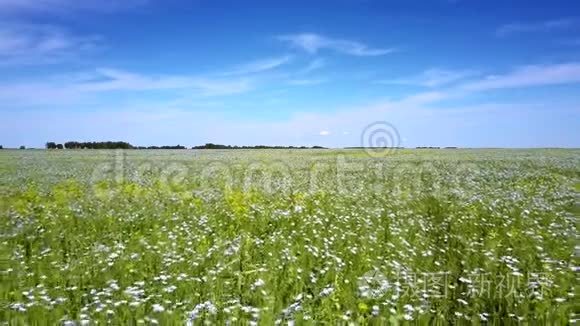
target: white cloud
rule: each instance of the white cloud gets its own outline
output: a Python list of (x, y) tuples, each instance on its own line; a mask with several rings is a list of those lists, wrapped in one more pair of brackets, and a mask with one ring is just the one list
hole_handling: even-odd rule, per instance
[(500, 26), (496, 31), (496, 34), (501, 37), (509, 36), (511, 35), (523, 33), (542, 32), (547, 32), (551, 31), (569, 29), (577, 24), (577, 20), (565, 18), (566, 19), (561, 19), (542, 21), (538, 22), (516, 23), (512, 23)]
[(168, 90), (185, 89), (198, 93), (198, 95), (209, 96), (226, 95), (242, 93), (252, 89), (252, 82), (248, 79), (243, 78), (239, 79), (215, 79), (203, 77), (171, 75), (150, 75), (138, 74), (115, 69), (105, 68), (97, 69), (96, 73), (89, 81), (85, 81), (74, 84), (71, 88), (85, 92), (120, 91), (135, 91)]
[(377, 83), (386, 84), (393, 84), (416, 85), (426, 87), (437, 87), (451, 84), (475, 75), (478, 73), (471, 70), (456, 70), (458, 71), (435, 68), (425, 70), (425, 71), (418, 75), (400, 79), (386, 80), (381, 80)]
[(83, 92), (125, 91), (175, 90), (178, 89), (186, 89), (196, 92), (200, 95), (210, 96), (236, 94), (244, 92), (252, 89), (250, 79), (213, 79), (202, 77), (171, 75), (152, 75), (138, 74), (115, 69), (105, 68), (96, 69), (96, 73), (87, 80), (78, 82), (69, 86), (73, 89)]
[(321, 84), (326, 82), (326, 80), (324, 79), (293, 79), (288, 81), (288, 84), (296, 86), (304, 86)]
[(254, 89), (254, 80), (247, 78), (210, 78), (201, 76), (153, 75), (139, 74), (111, 68), (100, 68), (93, 71), (80, 73), (64, 76), (55, 76), (33, 82), (9, 83), (0, 84), (0, 101), (23, 105), (46, 105), (68, 103), (82, 100), (103, 92), (135, 92), (158, 91), (186, 91), (189, 96), (223, 96), (244, 93)]
[(102, 81), (92, 81), (80, 83), (74, 86), (74, 88), (82, 91), (94, 92), (105, 91), (134, 91), (165, 90), (186, 89), (196, 92), (200, 95), (207, 96), (227, 95), (243, 93), (252, 89), (252, 82), (248, 79), (243, 78), (239, 79), (215, 79), (203, 77), (169, 75), (153, 76), (138, 74), (112, 69), (98, 69), (97, 72), (102, 76), (109, 79)]
[(320, 69), (326, 65), (326, 61), (320, 57), (309, 62), (309, 64), (304, 68), (297, 73), (300, 74), (307, 74), (313, 71)]
[(331, 134), (330, 131), (326, 130), (323, 130), (319, 132), (319, 135), (322, 136), (329, 136)]
[(580, 62), (569, 62), (571, 63), (536, 65), (530, 65), (518, 67), (507, 73), (495, 75), (489, 75), (478, 79), (468, 78), (474, 76), (478, 73), (470, 70), (460, 71), (445, 71), (429, 70), (417, 76), (403, 79), (379, 81), (379, 83), (395, 83), (412, 84), (430, 87), (444, 86), (454, 84), (452, 87), (448, 88), (444, 91), (434, 91), (418, 93), (407, 97), (406, 102), (412, 101), (414, 104), (432, 102), (438, 101), (451, 98), (463, 97), (474, 92), (480, 92), (497, 89), (520, 88), (527, 87), (562, 84), (580, 83)]
[(399, 104), (403, 105), (424, 105), (455, 97), (463, 95), (453, 91), (430, 91), (428, 92), (423, 92), (410, 95), (398, 101)]
[[(342, 108), (324, 109), (296, 112), (289, 117), (282, 117), (271, 120), (254, 119), (249, 115), (242, 117), (229, 115), (225, 112), (196, 106), (169, 107), (163, 103), (152, 103), (121, 105), (112, 110), (106, 106), (92, 110), (18, 110), (0, 120), (0, 138), (5, 138), (9, 143), (4, 146), (41, 146), (46, 140), (65, 141), (72, 139), (89, 140), (122, 139), (138, 145), (180, 144), (191, 146), (209, 142), (242, 145), (262, 144), (269, 145), (319, 145), (327, 147), (361, 146), (361, 134), (365, 127), (376, 121), (388, 121), (397, 129), (401, 139), (413, 139), (404, 142), (404, 146), (511, 146), (516, 147), (545, 146), (578, 146), (577, 123), (578, 108), (573, 105), (553, 105), (549, 102), (533, 104), (525, 103), (492, 103), (474, 106), (428, 107), (427, 96), (423, 96), (422, 102), (415, 99), (404, 99), (397, 101), (381, 101), (368, 105), (347, 106)], [(351, 133), (331, 132), (331, 130), (342, 131), (347, 129)], [(323, 137), (322, 133), (329, 132), (328, 137)]]
[(342, 53), (357, 56), (379, 56), (394, 52), (396, 50), (392, 48), (371, 48), (364, 44), (354, 41), (338, 39), (335, 39), (312, 33), (303, 33), (301, 34), (294, 34), (277, 36), (279, 40), (290, 43), (293, 46), (304, 50), (309, 53), (314, 54), (323, 49), (330, 49)]
[(305, 67), (291, 74), (287, 74), (288, 80), (285, 82), (289, 85), (298, 86), (302, 86), (315, 85), (324, 83), (329, 80), (325, 78), (317, 78), (311, 77), (311, 73), (325, 66), (326, 62), (323, 58), (316, 58), (308, 63)]
[(499, 75), (492, 75), (480, 80), (472, 81), (461, 85), (460, 89), (471, 91), (482, 91), (496, 89), (524, 87), (561, 84), (574, 83), (580, 82), (580, 63), (573, 62), (573, 63), (542, 65), (531, 65), (520, 67), (507, 74)]
[(232, 70), (224, 73), (221, 75), (239, 75), (257, 73), (266, 71), (274, 69), (279, 67), (290, 62), (292, 58), (290, 55), (285, 56), (263, 59), (239, 65)]
[(38, 64), (53, 63), (76, 57), (81, 53), (94, 49), (100, 44), (101, 37), (96, 35), (90, 36), (83, 36), (75, 35), (64, 29), (57, 26), (49, 25), (17, 24), (5, 24), (0, 23), (0, 64), (6, 65), (11, 64)]

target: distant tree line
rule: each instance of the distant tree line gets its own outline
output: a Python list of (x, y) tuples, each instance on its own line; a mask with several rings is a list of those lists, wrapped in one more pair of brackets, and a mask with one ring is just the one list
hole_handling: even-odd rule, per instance
[(176, 145), (174, 146), (150, 146), (146, 147), (142, 146), (134, 147), (136, 149), (186, 149), (186, 147), (181, 145)]
[(405, 147), (388, 147), (382, 146), (384, 147), (377, 147), (371, 146), (367, 147), (360, 146), (356, 147), (344, 147), (344, 149), (379, 149), (383, 148), (396, 149), (405, 149)]
[(216, 144), (210, 143), (206, 143), (205, 145), (193, 146), (192, 149), (309, 149), (307, 148), (316, 149), (324, 149), (324, 147), (318, 146), (307, 147), (305, 146), (296, 147), (294, 146), (268, 146), (264, 145), (248, 146), (236, 146)]
[(52, 142), (47, 142), (44, 146), (48, 149), (111, 149), (186, 149), (186, 147), (181, 145), (167, 146), (150, 146), (146, 147), (142, 146), (134, 146), (129, 143), (121, 141), (90, 142), (67, 141), (63, 144)]
[(134, 148), (132, 145), (126, 142), (118, 141), (94, 142), (85, 142), (69, 141), (63, 144), (52, 142), (47, 142), (44, 146), (48, 149), (64, 149), (62, 148), (71, 149), (129, 149)]
[(46, 148), (49, 149), (63, 149), (63, 145), (61, 144), (57, 144), (54, 142), (47, 142), (45, 145)]
[[(443, 149), (441, 148), (448, 149), (458, 149), (458, 147), (452, 146), (445, 147), (427, 146), (417, 146), (416, 149)], [(345, 149), (356, 149), (375, 148), (385, 148), (383, 147), (345, 147)], [(391, 148), (398, 149), (405, 149), (405, 147), (393, 147)]]
[[(23, 146), (19, 146), (19, 149), (26, 149), (26, 146), (22, 145)], [(0, 144), (0, 150), (4, 149), (2, 144), (1, 146)], [(6, 148), (9, 149), (11, 148)]]
[(117, 141), (95, 142), (85, 142), (69, 141), (64, 144), (65, 149), (80, 149), (84, 148), (89, 149), (130, 149), (134, 147), (127, 142)]
[(443, 149), (441, 148), (446, 149), (457, 149), (459, 148), (455, 146), (439, 147), (423, 146), (418, 146), (420, 147), (416, 147), (416, 149)]
[[(123, 149), (186, 149), (186, 147), (181, 145), (147, 146), (134, 146), (129, 143), (120, 141), (92, 142), (87, 142), (69, 141), (62, 144), (50, 141), (45, 144), (46, 149)], [(302, 146), (298, 147), (292, 146), (268, 146), (264, 145), (248, 146), (236, 146), (207, 143), (205, 145), (195, 146), (191, 149), (309, 149), (307, 148), (315, 149), (325, 149), (321, 146), (314, 146), (310, 147)]]

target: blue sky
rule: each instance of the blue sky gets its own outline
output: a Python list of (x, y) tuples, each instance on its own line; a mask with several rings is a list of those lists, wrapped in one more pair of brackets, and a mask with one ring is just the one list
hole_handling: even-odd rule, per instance
[(401, 146), (520, 147), (580, 147), (580, 3), (576, 1), (482, 1), (455, 0), (412, 1), (346, 0), (324, 1), (254, 1), (57, 0), (0, 0), (0, 145), (40, 147), (47, 141), (124, 140), (136, 145), (181, 144), (191, 146), (205, 143), (289, 145), (359, 146), (364, 127), (377, 121), (387, 121), (397, 129)]

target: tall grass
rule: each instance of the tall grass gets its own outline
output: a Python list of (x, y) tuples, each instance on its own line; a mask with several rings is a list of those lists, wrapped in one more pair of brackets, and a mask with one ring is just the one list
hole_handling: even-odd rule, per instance
[(1, 301), (0, 320), (11, 324), (204, 324), (279, 324), (352, 323), (364, 325), (403, 324), (574, 324), (574, 287), (578, 269), (574, 254), (578, 226), (574, 214), (580, 171), (580, 150), (397, 151), (383, 158), (370, 158), (359, 150), (343, 151), (81, 151), (36, 151), (0, 151)]

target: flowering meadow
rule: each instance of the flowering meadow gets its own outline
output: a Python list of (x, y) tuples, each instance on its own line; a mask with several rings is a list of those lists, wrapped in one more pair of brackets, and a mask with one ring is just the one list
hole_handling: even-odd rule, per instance
[(580, 150), (469, 150), (457, 149), (423, 150), (395, 149), (378, 158), (360, 150), (279, 150), (0, 150), (0, 280), (0, 323), (12, 325), (225, 325), (309, 325), (313, 324), (376, 325), (442, 325), (455, 324), (496, 325), (575, 324), (578, 299), (575, 294), (579, 268), (577, 243), (580, 181)]

